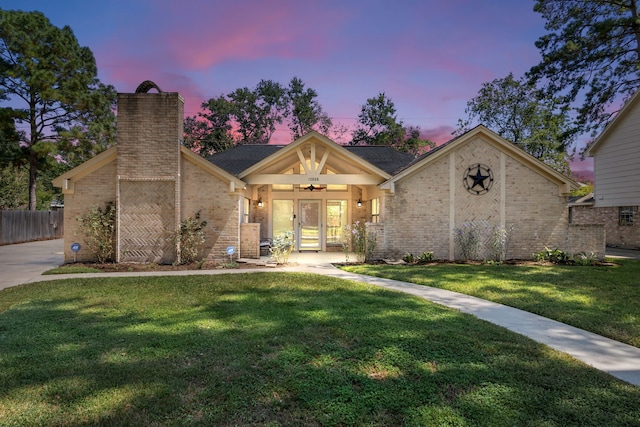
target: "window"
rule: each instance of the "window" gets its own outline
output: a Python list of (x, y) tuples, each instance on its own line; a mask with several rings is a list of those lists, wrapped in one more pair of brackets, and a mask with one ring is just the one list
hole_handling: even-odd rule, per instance
[(327, 187), (327, 191), (347, 191), (348, 189), (348, 185), (344, 184), (328, 184)]
[(273, 200), (272, 204), (273, 212), (273, 236), (274, 238), (287, 232), (294, 231), (293, 214), (293, 200)]
[(371, 222), (374, 223), (379, 223), (380, 221), (380, 203), (379, 198), (375, 198), (371, 200), (371, 207), (372, 217)]
[(637, 207), (632, 207), (626, 206), (628, 207), (619, 207), (619, 225), (633, 225), (634, 219), (634, 213), (637, 209)]
[(272, 190), (275, 191), (293, 191), (294, 187), (293, 184), (273, 184), (272, 186)]
[(326, 241), (327, 245), (341, 245), (343, 242), (343, 230), (345, 225), (347, 225), (347, 200), (327, 200), (326, 208), (327, 212)]
[(249, 223), (249, 217), (250, 209), (249, 211), (250, 203), (250, 199), (248, 198), (244, 198), (243, 201), (241, 215), (241, 223)]

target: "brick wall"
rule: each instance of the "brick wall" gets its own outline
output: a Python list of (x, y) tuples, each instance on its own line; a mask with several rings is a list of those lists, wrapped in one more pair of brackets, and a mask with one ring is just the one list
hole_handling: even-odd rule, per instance
[(394, 258), (400, 258), (407, 252), (419, 254), (425, 251), (433, 251), (436, 258), (443, 259), (449, 259), (449, 163), (448, 158), (443, 158), (412, 175), (396, 183), (394, 195), (385, 197), (383, 208), (382, 220), (385, 225), (385, 248), (379, 247), (385, 257)]
[(568, 201), (566, 197), (560, 196), (558, 186), (516, 160), (511, 158), (506, 158), (506, 214), (505, 223), (509, 225), (513, 224), (513, 228), (508, 257), (512, 258), (527, 259), (534, 253), (542, 250), (546, 247), (553, 249), (558, 248), (566, 251), (568, 247)]
[[(412, 174), (395, 183), (395, 195), (388, 196), (384, 214), (386, 246), (383, 251), (386, 257), (400, 258), (406, 251), (418, 255), (424, 251), (432, 251), (437, 259), (451, 259), (451, 247), (455, 248), (453, 258), (459, 257), (459, 251), (453, 243), (452, 229), (470, 223), (479, 224), (487, 235), (494, 226), (514, 226), (507, 258), (530, 258), (532, 253), (542, 250), (545, 246), (566, 250), (568, 243), (568, 210), (566, 197), (560, 196), (558, 186), (519, 161), (504, 154), (496, 147), (484, 141), (479, 137), (461, 146), (450, 155), (446, 155)], [(463, 185), (464, 172), (470, 165), (480, 163), (490, 166), (494, 178), (493, 186), (489, 192), (483, 195), (475, 195), (468, 192)]]
[(181, 196), (181, 218), (192, 217), (199, 211), (201, 220), (207, 220), (206, 232), (207, 236), (203, 251), (203, 256), (210, 260), (220, 262), (229, 261), (225, 249), (229, 246), (234, 246), (239, 249), (240, 245), (238, 225), (239, 219), (240, 195), (229, 193), (229, 184), (207, 172), (198, 166), (184, 159), (182, 163)]
[(575, 206), (571, 208), (572, 210), (572, 224), (603, 224), (605, 232), (607, 245), (633, 249), (640, 248), (640, 218), (632, 225), (619, 225), (619, 207), (603, 207), (581, 206)]
[(148, 93), (140, 94), (120, 93), (118, 97), (117, 131), (118, 135), (118, 175), (130, 179), (156, 177), (172, 177), (177, 176), (179, 169), (179, 159), (180, 141), (183, 137), (183, 117), (184, 113), (183, 100), (178, 93)]
[(605, 228), (604, 224), (569, 224), (569, 240), (567, 252), (572, 255), (583, 253), (587, 254), (594, 253), (599, 259), (603, 259), (606, 255), (605, 234)]
[[(119, 261), (156, 260), (163, 263), (173, 262), (176, 257), (174, 244), (166, 244), (166, 238), (178, 229), (181, 216), (180, 193), (182, 186), (177, 184), (181, 177), (180, 142), (183, 137), (184, 101), (178, 93), (147, 93), (125, 94), (120, 93), (118, 98), (117, 133), (118, 137), (117, 154), (117, 179), (121, 184), (118, 196), (119, 222), (117, 245)], [(155, 194), (146, 195), (124, 194), (123, 189), (138, 188), (142, 191), (153, 186)], [(154, 198), (162, 199), (154, 203)]]
[(89, 250), (84, 241), (80, 228), (80, 222), (76, 219), (86, 214), (94, 205), (104, 209), (108, 202), (116, 203), (116, 162), (114, 161), (103, 166), (89, 175), (74, 182), (74, 194), (65, 194), (64, 220), (65, 224), (64, 245), (64, 256), (65, 262), (71, 262), (75, 259), (70, 247), (73, 242), (80, 243), (81, 249), (77, 254), (77, 262), (95, 261), (95, 256)]
[(260, 249), (259, 245), (260, 241), (260, 223), (244, 223), (240, 225), (240, 257), (258, 259), (260, 256)]

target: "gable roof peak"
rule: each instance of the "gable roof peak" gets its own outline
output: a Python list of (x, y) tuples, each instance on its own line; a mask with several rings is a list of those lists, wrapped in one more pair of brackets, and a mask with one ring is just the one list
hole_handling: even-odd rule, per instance
[(608, 136), (617, 125), (634, 109), (640, 100), (640, 90), (638, 90), (627, 100), (619, 111), (615, 115), (605, 126), (598, 136), (589, 144), (585, 150), (584, 154), (588, 156), (593, 157), (594, 154), (608, 137)]

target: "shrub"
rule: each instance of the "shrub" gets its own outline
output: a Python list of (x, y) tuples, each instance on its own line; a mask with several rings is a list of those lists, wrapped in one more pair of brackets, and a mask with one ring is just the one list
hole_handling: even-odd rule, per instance
[(481, 233), (479, 228), (476, 224), (470, 223), (466, 223), (459, 227), (454, 228), (454, 242), (459, 247), (460, 253), (463, 259), (468, 260), (476, 259), (481, 242)]
[(506, 227), (498, 226), (492, 228), (490, 237), (491, 253), (492, 259), (496, 261), (504, 261), (507, 256), (509, 241), (510, 241), (514, 225), (512, 224)]
[(372, 258), (377, 244), (377, 238), (376, 233), (368, 229), (367, 223), (359, 221), (357, 221), (351, 226), (345, 226), (345, 237), (343, 240), (343, 249), (346, 247), (352, 247), (353, 251), (355, 252), (359, 262), (366, 262)]
[(418, 261), (422, 263), (430, 262), (433, 261), (434, 257), (434, 256), (433, 252), (429, 251), (425, 251), (418, 257)]
[(271, 256), (278, 264), (286, 264), (293, 249), (294, 245), (294, 238), (293, 240), (294, 233), (291, 231), (289, 231), (276, 236), (275, 237), (270, 248)]
[(197, 211), (194, 217), (187, 217), (181, 221), (179, 231), (173, 234), (172, 239), (179, 247), (180, 256), (178, 261), (182, 264), (187, 264), (196, 262), (199, 258), (202, 247), (206, 240), (206, 233), (204, 229), (207, 225), (207, 221), (200, 221), (200, 211)]
[(533, 259), (538, 262), (543, 261), (547, 261), (556, 264), (568, 264), (573, 261), (571, 257), (565, 252), (557, 248), (553, 250), (546, 247), (543, 251), (533, 254)]
[(594, 252), (590, 252), (589, 254), (583, 252), (578, 254), (574, 255), (573, 260), (577, 265), (584, 266), (591, 266), (595, 265), (598, 260), (597, 256)]
[(410, 264), (415, 262), (415, 258), (413, 254), (407, 252), (402, 258), (403, 261)]
[(115, 249), (116, 211), (113, 202), (108, 202), (104, 210), (97, 206), (92, 207), (89, 212), (82, 216), (77, 218), (80, 223), (81, 232), (84, 236), (84, 241), (88, 248), (95, 256), (99, 263), (111, 262), (114, 261)]

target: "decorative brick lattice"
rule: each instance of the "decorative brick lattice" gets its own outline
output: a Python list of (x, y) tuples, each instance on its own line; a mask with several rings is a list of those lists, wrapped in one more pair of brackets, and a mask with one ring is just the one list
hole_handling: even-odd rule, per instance
[(164, 264), (173, 262), (176, 257), (175, 248), (171, 238), (171, 232), (175, 229), (174, 186), (174, 181), (120, 181), (120, 262), (152, 262)]

